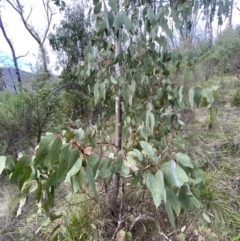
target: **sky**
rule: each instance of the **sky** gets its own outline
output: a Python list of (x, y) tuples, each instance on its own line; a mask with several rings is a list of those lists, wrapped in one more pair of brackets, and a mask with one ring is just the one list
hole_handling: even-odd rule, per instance
[[(4, 3), (4, 0), (0, 0), (0, 9), (3, 23), (5, 23), (6, 31), (13, 43), (17, 56), (21, 56), (27, 54), (27, 56), (19, 59), (19, 67), (24, 70), (30, 71), (29, 64), (30, 63), (34, 66), (36, 62), (38, 46), (36, 42), (30, 35), (24, 27), (21, 21), (19, 16), (8, 4)], [(46, 21), (44, 17), (44, 12), (41, 0), (21, 0), (21, 4), (25, 5), (26, 14), (32, 6), (32, 13), (30, 19), (30, 23), (40, 31), (43, 30), (46, 25)], [(9, 47), (3, 36), (2, 32), (0, 30), (0, 66), (2, 61), (5, 65), (11, 63), (11, 52)], [(49, 45), (48, 40), (46, 40), (46, 46), (50, 60), (50, 67), (53, 73), (58, 73), (55, 71), (56, 63), (56, 55), (52, 51)], [(62, 15), (52, 1), (51, 5), (53, 8), (55, 13), (51, 29), (52, 30), (54, 25), (59, 23), (62, 17)], [(235, 6), (233, 14), (233, 25), (240, 24), (240, 13)], [(236, 0), (236, 4), (240, 9), (240, 0)], [(74, 2), (74, 0), (67, 0), (66, 3)]]

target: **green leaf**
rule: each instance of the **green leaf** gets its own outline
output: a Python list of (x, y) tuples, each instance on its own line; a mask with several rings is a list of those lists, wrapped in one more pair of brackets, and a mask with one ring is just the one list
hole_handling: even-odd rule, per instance
[(95, 4), (94, 10), (94, 14), (98, 14), (100, 11), (102, 7), (102, 2), (99, 2), (96, 6)]
[(206, 88), (202, 90), (202, 96), (207, 98), (208, 103), (211, 105), (215, 102), (214, 101), (213, 90), (209, 88)]
[(13, 172), (13, 171), (15, 167), (15, 162), (13, 156), (9, 155), (8, 155), (6, 160), (5, 163), (5, 168), (12, 172)]
[(6, 156), (0, 156), (0, 176), (5, 167), (5, 165), (7, 158)]
[(123, 19), (121, 11), (120, 13), (119, 11), (115, 17), (113, 25), (116, 31), (117, 30), (121, 28), (123, 24)]
[[(26, 169), (26, 167), (29, 167), (32, 163), (32, 159), (31, 157), (23, 156), (17, 163), (15, 167), (15, 169), (13, 173), (12, 173), (10, 177), (10, 181), (14, 182), (15, 181), (22, 175), (24, 175), (24, 173)], [(28, 169), (27, 170), (28, 172)]]
[(117, 84), (117, 80), (114, 78), (116, 77), (110, 76), (110, 79), (112, 83), (116, 85)]
[(51, 222), (51, 221), (50, 217), (44, 217), (39, 220), (40, 227), (37, 229), (36, 234), (42, 229), (42, 227), (48, 226)]
[(172, 145), (184, 151), (186, 149), (185, 144), (183, 141), (177, 138), (176, 138), (172, 140)]
[(109, 31), (110, 29), (109, 21), (107, 8), (105, 2), (106, 1), (103, 1), (104, 5), (104, 18), (106, 25), (106, 27)]
[(71, 177), (71, 182), (74, 194), (75, 193), (81, 188), (81, 187), (84, 181), (86, 174), (82, 168), (77, 174)]
[(153, 24), (155, 20), (154, 15), (153, 9), (150, 7), (148, 9), (147, 16), (150, 23), (151, 24)]
[(70, 149), (70, 154), (68, 159), (68, 163), (67, 172), (70, 171), (75, 164), (75, 163), (79, 161), (80, 160), (78, 160), (80, 156), (79, 154), (79, 150), (77, 149)]
[(133, 153), (134, 152), (136, 157), (137, 157), (139, 161), (143, 161), (143, 156), (141, 152), (137, 149), (133, 149)]
[(84, 137), (84, 130), (81, 128), (77, 130), (76, 130), (75, 134), (76, 132), (76, 137), (78, 141), (81, 141)]
[(143, 170), (138, 170), (138, 171), (133, 173), (132, 176), (133, 174), (132, 183), (130, 184), (134, 185), (137, 185), (142, 179), (143, 178), (142, 171)]
[(39, 144), (39, 148), (37, 149), (35, 161), (34, 162), (35, 166), (39, 165), (40, 163), (44, 162), (44, 160), (48, 153), (51, 146), (51, 144), (54, 140), (56, 138), (53, 134), (49, 134), (49, 135), (44, 136), (41, 140)]
[(176, 229), (175, 220), (175, 219), (172, 207), (171, 206), (168, 202), (165, 203), (165, 207), (168, 217), (168, 218), (173, 228)]
[(124, 24), (127, 31), (130, 31), (132, 27), (132, 23), (126, 14), (127, 13), (123, 14), (123, 24)]
[(118, 5), (119, 1), (117, 0), (109, 0), (108, 3), (108, 4), (111, 8), (113, 12), (118, 12)]
[(161, 170), (159, 170), (154, 174), (153, 174), (150, 172), (149, 171), (146, 180), (146, 185), (150, 192), (151, 192), (156, 208), (158, 208), (162, 201), (166, 202), (166, 191), (164, 185), (163, 175)]
[(108, 160), (108, 162), (106, 159), (102, 159), (102, 161), (99, 167), (99, 168), (96, 173), (95, 178), (96, 179), (105, 179), (110, 177), (111, 175), (111, 168), (112, 160)]
[(88, 165), (90, 164), (87, 164), (86, 169), (86, 176), (88, 180), (93, 192), (96, 199), (98, 199), (98, 195), (96, 189), (95, 182), (92, 170), (90, 166)]
[(211, 223), (211, 218), (210, 220), (209, 216), (204, 213), (202, 214), (204, 219), (209, 223)]
[(174, 167), (172, 167), (171, 162), (167, 162), (163, 164), (163, 166), (162, 170), (164, 175), (164, 179), (168, 185), (169, 186), (175, 186), (173, 185), (180, 187), (185, 183), (189, 181), (188, 177), (184, 170), (178, 165), (177, 165)]
[(36, 191), (36, 200), (38, 204), (42, 196), (42, 184), (43, 183), (39, 182), (38, 187)]
[(72, 181), (69, 179), (74, 175), (78, 173), (82, 165), (82, 161), (79, 157), (72, 166), (70, 170), (68, 171), (64, 182), (68, 182)]
[(189, 101), (191, 108), (192, 110), (194, 106), (194, 91), (192, 87), (189, 91)]
[(188, 186), (184, 185), (179, 189), (179, 193), (178, 196), (180, 203), (181, 201), (182, 207), (183, 207), (185, 212), (187, 212), (191, 207), (191, 201), (190, 197), (191, 193)]
[(197, 107), (199, 107), (202, 96), (202, 89), (199, 87), (195, 87), (194, 90), (194, 101)]
[(52, 187), (59, 184), (63, 179), (63, 177), (58, 177), (57, 179), (57, 170), (51, 174), (48, 179), (46, 183), (44, 183), (43, 188), (45, 190), (49, 188), (50, 187)]
[(27, 182), (32, 172), (32, 171), (31, 167), (28, 166), (24, 168), (24, 172), (23, 172), (20, 174), (18, 180), (19, 178), (19, 189), (22, 190), (22, 188), (25, 183), (26, 182)]
[(177, 196), (173, 190), (167, 187), (166, 186), (167, 201), (170, 203), (176, 214), (177, 215), (179, 215), (181, 211), (181, 205), (179, 201)]
[(62, 144), (62, 142), (60, 138), (56, 138), (53, 142), (49, 151), (45, 159), (44, 158), (44, 162), (45, 166), (49, 169), (47, 170), (51, 170), (54, 165), (57, 160), (58, 162), (58, 159), (60, 151)]
[(135, 155), (135, 153), (131, 151), (129, 152), (128, 152), (127, 156), (126, 160), (127, 159), (124, 163), (125, 166), (129, 167), (132, 171), (136, 171), (140, 169), (137, 167), (136, 160), (134, 159)]
[(153, 148), (149, 143), (145, 141), (141, 141), (140, 144), (143, 149), (146, 153), (149, 158), (156, 164), (158, 164), (158, 158)]
[(20, 195), (19, 201), (20, 199), (19, 204), (19, 206), (17, 212), (17, 216), (19, 216), (21, 214), (22, 208), (24, 205), (26, 201), (26, 196), (28, 195), (24, 193), (23, 195)]
[(180, 164), (183, 166), (191, 168), (195, 168), (194, 167), (189, 156), (183, 153), (178, 152), (176, 155), (176, 157)]
[(149, 120), (150, 126), (151, 134), (153, 134), (153, 132), (155, 124), (155, 118), (153, 113), (151, 113), (153, 112), (149, 113)]

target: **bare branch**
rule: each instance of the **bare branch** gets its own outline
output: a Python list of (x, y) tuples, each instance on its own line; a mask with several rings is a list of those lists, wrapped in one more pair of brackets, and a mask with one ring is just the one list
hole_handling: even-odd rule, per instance
[(16, 56), (15, 50), (13, 46), (12, 42), (7, 35), (6, 30), (5, 32), (5, 28), (3, 24), (1, 14), (0, 17), (0, 28), (2, 31), (3, 35), (9, 46), (11, 50), (12, 54), (13, 61), (15, 68), (15, 74), (16, 72), (18, 82), (21, 84), (21, 78), (19, 69), (17, 60), (18, 58)]
[(25, 57), (29, 54), (29, 50), (25, 55), (21, 55), (17, 57), (17, 59)]

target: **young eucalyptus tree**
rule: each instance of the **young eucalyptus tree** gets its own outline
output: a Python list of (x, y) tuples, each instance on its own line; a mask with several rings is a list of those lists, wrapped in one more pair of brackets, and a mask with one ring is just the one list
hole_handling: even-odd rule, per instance
[[(192, 108), (199, 105), (201, 97), (205, 97), (210, 107), (214, 102), (212, 89), (192, 86), (187, 94), (183, 90), (183, 86), (176, 82), (172, 83), (169, 77), (168, 66), (170, 62), (179, 67), (182, 57), (175, 51), (169, 51), (167, 37), (173, 39), (173, 27), (181, 29), (193, 11), (197, 11), (196, 1), (161, 1), (157, 3), (143, 0), (138, 2), (127, 0), (93, 0), (93, 11), (91, 15), (94, 25), (91, 41), (85, 49), (84, 61), (72, 69), (80, 80), (94, 87), (86, 89), (95, 104), (115, 102), (115, 114), (110, 107), (106, 110), (115, 120), (115, 129), (110, 125), (110, 130), (107, 134), (108, 122), (100, 124), (89, 122), (89, 126), (57, 134), (49, 133), (41, 139), (35, 155), (31, 157), (23, 157), (15, 163), (10, 157), (2, 157), (1, 168), (11, 171), (10, 180), (14, 181), (19, 180), (22, 195), (18, 215), (29, 192), (36, 190), (36, 199), (40, 204), (43, 193), (47, 193), (48, 198), (42, 206), (47, 213), (53, 204), (55, 187), (64, 182), (71, 182), (73, 193), (79, 192), (86, 178), (93, 192), (94, 200), (98, 201), (98, 191), (95, 182), (102, 180), (113, 185), (113, 189), (108, 189), (109, 202), (107, 204), (117, 225), (114, 236), (118, 234), (125, 220), (124, 215), (120, 209), (122, 200), (119, 196), (123, 194), (124, 190), (120, 190), (120, 183), (126, 179), (132, 186), (136, 185), (148, 189), (152, 196), (156, 208), (163, 204), (173, 228), (175, 228), (175, 215), (179, 215), (182, 210), (187, 211), (192, 208), (197, 208), (201, 206), (199, 198), (199, 186), (203, 180), (197, 164), (185, 152), (185, 143), (181, 138), (181, 131), (184, 124), (181, 118), (181, 112), (188, 104)], [(50, 215), (46, 216), (45, 222), (49, 222), (57, 217)], [(203, 1), (198, 1), (199, 7), (204, 7), (209, 2)], [(125, 231), (132, 231), (134, 223), (129, 226), (125, 225)], [(219, 15), (223, 11), (225, 6), (219, 6)], [(110, 138), (114, 132), (114, 144)], [(138, 217), (143, 215), (139, 210)], [(211, 1), (217, 5), (218, 1)]]

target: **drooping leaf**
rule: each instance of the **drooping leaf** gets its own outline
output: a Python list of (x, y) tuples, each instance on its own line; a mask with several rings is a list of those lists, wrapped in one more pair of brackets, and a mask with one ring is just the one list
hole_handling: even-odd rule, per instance
[(67, 172), (70, 171), (77, 161), (80, 161), (78, 160), (80, 156), (79, 154), (79, 150), (77, 149), (71, 149), (69, 150), (70, 152), (70, 156), (69, 154), (68, 161)]
[(10, 181), (14, 182), (15, 181), (23, 174), (23, 176), (27, 166), (28, 168), (31, 165), (32, 161), (32, 157), (23, 156), (17, 163), (15, 167), (15, 169), (13, 173), (12, 173), (10, 177)]
[(167, 212), (168, 218), (173, 228), (176, 229), (175, 220), (175, 219), (172, 207), (171, 206), (167, 201), (165, 204), (165, 208)]
[(60, 138), (56, 138), (53, 142), (47, 155), (44, 160), (44, 162), (45, 166), (49, 169), (47, 170), (51, 170), (55, 163), (58, 159), (58, 158), (62, 144), (62, 142)]
[(21, 190), (23, 186), (28, 180), (30, 176), (32, 171), (31, 167), (27, 166), (25, 166), (24, 169), (24, 171), (20, 174), (18, 178), (19, 180), (19, 189)]
[(211, 105), (215, 102), (214, 101), (213, 90), (209, 88), (206, 88), (202, 90), (202, 96), (207, 98), (208, 103)]
[(158, 158), (153, 148), (150, 143), (149, 143), (145, 141), (141, 141), (140, 144), (143, 149), (146, 153), (149, 158), (151, 158), (152, 161), (156, 164), (158, 164)]
[(36, 231), (37, 234), (42, 228), (43, 227), (48, 226), (51, 222), (51, 221), (50, 217), (43, 217), (43, 218), (39, 220), (39, 224), (40, 226)]
[(102, 159), (102, 160), (101, 164), (100, 164), (98, 169), (95, 175), (95, 179), (106, 179), (110, 177), (111, 175), (111, 168), (112, 160), (107, 160)]
[(163, 164), (162, 170), (164, 175), (164, 179), (168, 184), (169, 188), (170, 186), (174, 186), (181, 187), (184, 183), (188, 182), (189, 179), (187, 175), (183, 169), (178, 165), (175, 162), (176, 166), (175, 167), (173, 163), (171, 166), (171, 162), (167, 162)]
[(95, 184), (95, 182), (93, 174), (91, 167), (87, 164), (86, 169), (86, 176), (88, 180), (93, 192), (96, 199), (98, 199), (98, 196)]
[(171, 166), (171, 170), (176, 184), (178, 186), (180, 186), (180, 182), (176, 173), (176, 164), (174, 160), (171, 160), (170, 162)]
[(100, 11), (102, 7), (102, 2), (101, 1), (95, 5), (94, 10), (94, 14), (98, 14)]
[(146, 185), (150, 192), (151, 192), (156, 208), (158, 208), (162, 201), (166, 202), (166, 191), (164, 185), (163, 174), (161, 170), (159, 170), (154, 174), (153, 174), (150, 172), (148, 172), (146, 180)]
[(186, 212), (192, 207), (191, 204), (191, 199), (190, 197), (191, 193), (189, 187), (190, 186), (184, 185), (179, 189), (179, 195), (178, 193), (179, 200), (181, 203), (182, 207), (183, 207), (185, 212)]
[(36, 157), (34, 163), (36, 166), (43, 162), (49, 151), (52, 143), (55, 139), (56, 138), (53, 134), (49, 134), (45, 136), (41, 139), (41, 140), (39, 144), (39, 146), (36, 152)]
[(186, 167), (193, 168), (194, 168), (190, 158), (189, 156), (183, 153), (178, 152), (176, 155), (176, 157), (179, 162), (180, 163), (182, 163), (180, 164)]
[(71, 181), (71, 177), (79, 172), (79, 171), (82, 166), (82, 161), (79, 157), (74, 163), (69, 171), (68, 171), (64, 182), (69, 182)]
[(202, 88), (198, 87), (195, 87), (194, 90), (194, 101), (197, 107), (199, 107), (202, 96)]
[(166, 186), (167, 202), (169, 202), (171, 205), (177, 216), (180, 214), (181, 209), (181, 205), (175, 192), (173, 192), (175, 191), (171, 189)]
[(71, 178), (71, 182), (74, 194), (75, 193), (81, 188), (81, 187), (83, 183), (86, 176), (86, 174), (82, 168), (77, 174), (72, 176)]

